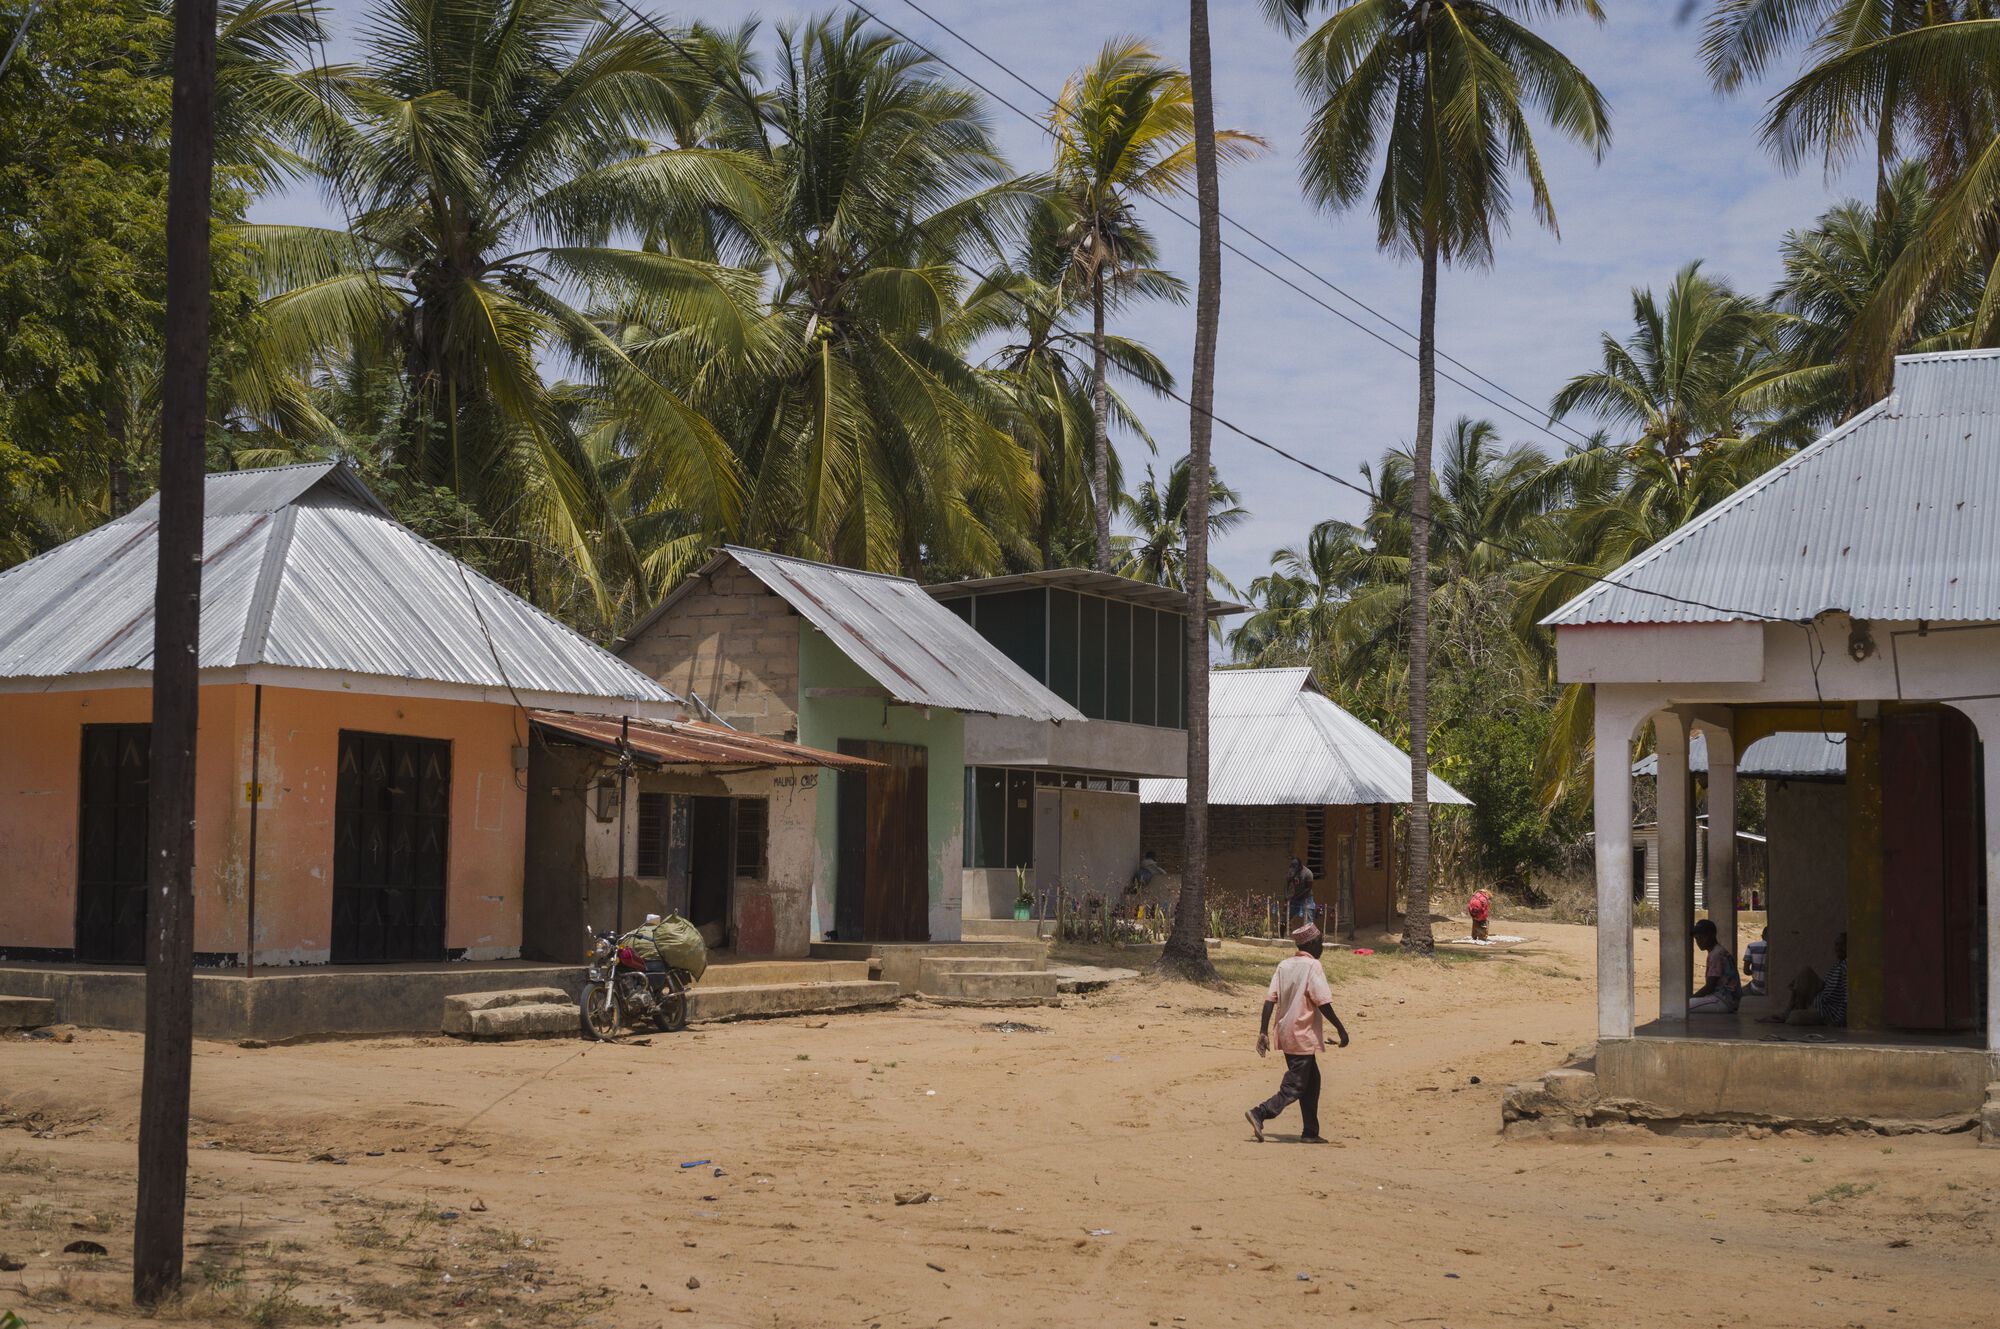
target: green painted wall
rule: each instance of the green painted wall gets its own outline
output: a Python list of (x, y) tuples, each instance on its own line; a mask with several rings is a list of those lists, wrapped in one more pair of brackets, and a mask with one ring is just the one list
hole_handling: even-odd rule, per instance
[[(958, 940), (961, 922), (964, 749), (964, 718), (961, 712), (932, 708), (927, 719), (914, 707), (865, 698), (812, 698), (813, 688), (863, 688), (880, 686), (817, 630), (802, 623), (798, 739), (807, 745), (837, 752), (841, 738), (919, 745), (927, 749), (930, 930), (932, 940)], [(820, 793), (816, 808), (819, 854), (815, 877), (813, 937), (820, 937), (833, 925), (837, 854), (838, 780), (849, 777), (827, 771), (820, 776)]]

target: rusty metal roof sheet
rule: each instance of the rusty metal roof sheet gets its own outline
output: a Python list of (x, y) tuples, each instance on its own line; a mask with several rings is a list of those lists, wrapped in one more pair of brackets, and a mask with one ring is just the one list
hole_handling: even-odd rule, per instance
[[(926, 585), (924, 591), (942, 601), (1008, 590), (1051, 587), (1099, 596), (1186, 615), (1187, 595), (1182, 591), (1118, 574), (1082, 568), (1054, 568)], [(1246, 605), (1210, 597), (1208, 604), (1210, 619), (1246, 612)]]
[(898, 701), (915, 705), (1041, 720), (1082, 722), (1081, 713), (1029, 676), (955, 614), (930, 597), (915, 580), (818, 563), (730, 545), (722, 555), (734, 560), (782, 598)]
[[(882, 764), (868, 759), (845, 755), (706, 722), (641, 720), (633, 719), (624, 738), (636, 757), (652, 765), (753, 766), (769, 767), (816, 766), (838, 770), (865, 770)], [(538, 711), (531, 713), (534, 723), (590, 746), (616, 753), (621, 740), (621, 724), (615, 719)]]
[[(1411, 796), (1411, 760), (1409, 754), (1316, 690), (1307, 668), (1214, 670), (1210, 675), (1210, 803), (1218, 806), (1407, 804)], [(1139, 781), (1142, 803), (1182, 803), (1187, 798), (1184, 779), (1147, 778)], [(1469, 805), (1471, 801), (1433, 773), (1427, 784), (1434, 804)]]
[(1833, 609), (1870, 620), (2000, 621), (2000, 349), (1898, 356), (1891, 394), (1645, 551), (1543, 621), (1557, 628), (1591, 624), (1718, 622), (1770, 618), (1807, 621)]
[[(205, 494), (201, 667), (212, 671), (262, 671), (270, 682), (300, 676), (269, 671), (336, 673), (364, 690), (372, 679), (399, 690), (568, 707), (667, 715), (678, 710), (677, 698), (651, 679), (396, 523), (343, 463), (321, 463), (210, 476)], [(0, 575), (0, 691), (85, 684), (94, 676), (143, 685), (152, 663), (154, 586), (157, 566), (157, 503), (150, 500), (128, 514)]]

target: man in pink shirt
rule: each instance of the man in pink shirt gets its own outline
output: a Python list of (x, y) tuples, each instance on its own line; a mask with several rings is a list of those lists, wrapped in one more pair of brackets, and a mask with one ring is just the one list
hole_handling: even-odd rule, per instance
[(1342, 1048), (1349, 1044), (1349, 1035), (1330, 1005), (1331, 992), (1321, 961), (1324, 941), (1318, 928), (1309, 921), (1289, 934), (1298, 951), (1276, 967), (1262, 1010), (1257, 1048), (1260, 1058), (1269, 1052), (1274, 1012), (1277, 1019), (1276, 1042), (1288, 1065), (1277, 1094), (1245, 1113), (1258, 1142), (1264, 1141), (1264, 1126), (1296, 1100), (1300, 1104), (1303, 1120), (1302, 1144), (1327, 1143), (1320, 1133), (1318, 1114), (1321, 1077), (1316, 1055), (1324, 1045), (1322, 1019), (1332, 1022)]

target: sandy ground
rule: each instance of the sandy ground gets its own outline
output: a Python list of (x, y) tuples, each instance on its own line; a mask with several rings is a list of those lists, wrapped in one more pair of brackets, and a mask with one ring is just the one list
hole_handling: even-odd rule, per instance
[[(2000, 1151), (1976, 1149), (1972, 1136), (1673, 1139), (1631, 1129), (1584, 1144), (1502, 1142), (1497, 1133), (1502, 1086), (1555, 1065), (1592, 1033), (1591, 930), (1524, 922), (1527, 944), (1429, 963), (1387, 956), (1329, 961), (1353, 1047), (1326, 1056), (1328, 1148), (1297, 1145), (1295, 1115), (1254, 1144), (1241, 1113), (1274, 1087), (1282, 1063), (1254, 1057), (1255, 1012), (1274, 952), (1228, 948), (1232, 992), (1143, 979), (1060, 1007), (1001, 1012), (908, 1005), (896, 1012), (721, 1026), (625, 1047), (546, 1042), (491, 1047), (406, 1039), (271, 1048), (197, 1047), (189, 1299), (166, 1315), (202, 1323), (546, 1324), (755, 1326), (1272, 1325), (1303, 1315), (1357, 1325), (1570, 1325), (1943, 1326), (1991, 1324), (2000, 1299)], [(134, 1036), (84, 1032), (74, 1044), (0, 1043), (0, 1249), (26, 1268), (0, 1274), (0, 1302), (33, 1328), (124, 1323), (140, 1044)], [(99, 1240), (107, 1256), (62, 1254), (71, 1240)]]

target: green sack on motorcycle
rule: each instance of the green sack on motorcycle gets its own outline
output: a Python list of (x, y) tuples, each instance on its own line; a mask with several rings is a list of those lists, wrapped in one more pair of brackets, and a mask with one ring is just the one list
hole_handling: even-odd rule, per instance
[(689, 921), (676, 915), (669, 915), (653, 928), (651, 940), (660, 957), (669, 967), (684, 970), (694, 979), (699, 980), (704, 974), (707, 966), (706, 947), (698, 928)]

